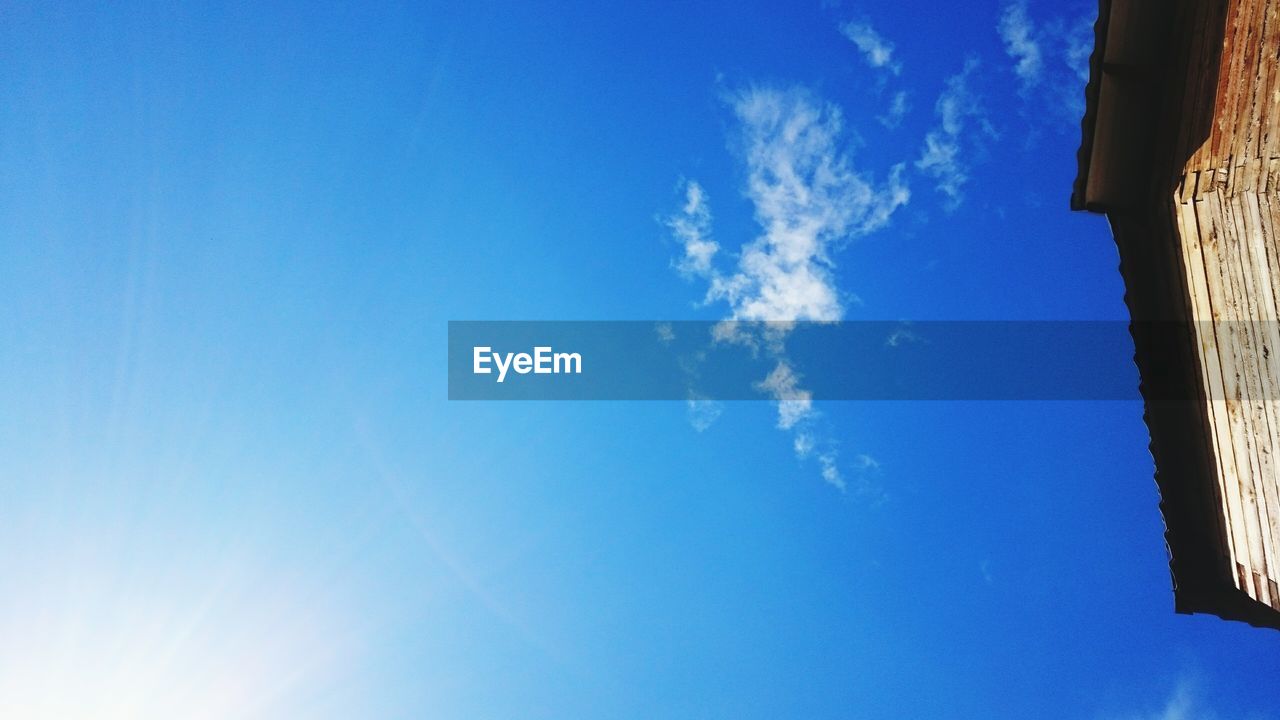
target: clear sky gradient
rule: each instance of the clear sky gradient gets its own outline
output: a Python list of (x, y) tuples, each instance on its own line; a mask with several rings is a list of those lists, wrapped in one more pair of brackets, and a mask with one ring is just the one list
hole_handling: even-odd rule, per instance
[(1102, 218), (1068, 212), (1094, 7), (1091, 2), (814, 2), (583, 3), (3, 4), (0, 18), (0, 717), (61, 718), (1224, 718), (1278, 717), (1279, 634), (1209, 617), (1175, 616), (1142, 408), (1137, 402), (818, 403), (789, 428), (772, 402), (687, 407), (681, 403), (451, 403), (445, 398), (448, 319), (1125, 319), (1115, 248)]

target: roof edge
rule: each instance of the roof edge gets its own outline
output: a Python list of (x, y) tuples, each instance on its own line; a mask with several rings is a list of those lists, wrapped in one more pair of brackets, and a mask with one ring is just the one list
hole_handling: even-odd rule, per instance
[(1095, 45), (1089, 61), (1089, 79), (1084, 89), (1085, 99), (1085, 111), (1081, 121), (1081, 143), (1077, 152), (1078, 169), (1070, 200), (1070, 209), (1077, 211), (1102, 212), (1103, 208), (1090, 205), (1087, 201), (1086, 192), (1092, 160), (1092, 153), (1097, 122), (1098, 106), (1111, 10), (1112, 0), (1099, 0), (1099, 11), (1094, 25)]

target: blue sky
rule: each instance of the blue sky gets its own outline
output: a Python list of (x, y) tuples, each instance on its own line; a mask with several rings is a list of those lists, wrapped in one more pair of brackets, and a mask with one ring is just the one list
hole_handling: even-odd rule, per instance
[(1124, 319), (1116, 253), (1103, 219), (1067, 212), (1093, 5), (1089, 3), (889, 3), (509, 4), (487, 3), (78, 6), (7, 3), (0, 11), (0, 359), (0, 715), (21, 717), (402, 718), (1263, 718), (1277, 716), (1275, 634), (1212, 618), (1175, 616), (1145, 430), (1138, 403), (829, 403), (800, 408), (791, 426), (768, 401), (691, 409), (680, 403), (449, 403), (446, 398), (445, 322), (460, 319)]

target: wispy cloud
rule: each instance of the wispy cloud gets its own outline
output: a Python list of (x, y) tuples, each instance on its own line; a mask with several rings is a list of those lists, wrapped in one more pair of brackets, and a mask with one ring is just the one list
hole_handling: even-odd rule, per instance
[(884, 126), (891, 129), (898, 127), (907, 113), (911, 109), (908, 101), (909, 95), (907, 91), (898, 91), (893, 96), (885, 113), (877, 116), (877, 120)]
[(917, 169), (934, 179), (936, 189), (946, 197), (945, 208), (955, 210), (963, 202), (963, 189), (968, 180), (968, 165), (961, 157), (963, 135), (967, 127), (976, 125), (983, 134), (994, 137), (995, 132), (987, 118), (980, 99), (970, 88), (968, 80), (979, 64), (975, 58), (969, 58), (961, 72), (949, 78), (935, 106), (938, 124), (926, 135), (920, 157), (916, 162)]
[[(693, 181), (685, 182), (683, 207), (666, 223), (685, 251), (675, 266), (687, 276), (704, 278), (708, 284), (703, 303), (725, 303), (730, 321), (717, 325), (716, 341), (738, 343), (758, 352), (762, 346), (777, 361), (773, 371), (756, 386), (777, 402), (779, 428), (791, 432), (797, 457), (806, 458), (815, 452), (823, 480), (840, 489), (846, 488), (832, 443), (816, 439), (813, 428), (816, 415), (810, 395), (785, 357), (784, 340), (790, 324), (799, 321), (834, 321), (843, 317), (844, 305), (833, 275), (833, 251), (844, 243), (887, 226), (896, 210), (910, 201), (903, 163), (891, 168), (883, 183), (857, 169), (843, 147), (844, 119), (839, 109), (801, 88), (754, 87), (729, 97), (738, 125), (738, 138), (747, 174), (746, 193), (762, 232), (739, 249), (736, 265), (725, 271), (717, 267), (719, 245), (711, 239), (711, 216), (702, 187)], [(741, 328), (740, 323), (772, 323), (759, 329), (759, 341)]]
[(1024, 91), (1036, 85), (1041, 81), (1044, 68), (1040, 43), (1036, 39), (1036, 29), (1028, 15), (1025, 0), (1021, 0), (1005, 7), (1000, 17), (997, 28), (1008, 56), (1015, 61), (1014, 72), (1021, 82)]
[(850, 238), (865, 235), (887, 225), (894, 211), (910, 200), (901, 165), (892, 168), (885, 183), (876, 183), (870, 176), (855, 170), (849, 157), (839, 148), (844, 122), (839, 109), (801, 89), (754, 88), (733, 98), (734, 113), (739, 121), (748, 175), (746, 194), (754, 206), (756, 219), (765, 232), (742, 248), (735, 273), (713, 276), (706, 300), (724, 300), (732, 310), (732, 319), (770, 321), (833, 320), (841, 318), (844, 310), (831, 274), (833, 246)]
[(655, 333), (661, 343), (669, 344), (675, 340), (674, 326), (666, 321), (655, 324)]
[(1089, 78), (1089, 60), (1093, 50), (1094, 38), (1093, 22), (1089, 16), (1078, 18), (1070, 24), (1064, 24), (1061, 33), (1065, 47), (1065, 61), (1079, 82), (1086, 82)]
[(839, 468), (838, 461), (838, 454), (834, 451), (829, 451), (818, 456), (821, 477), (827, 483), (843, 492), (847, 490), (847, 484)]
[(1180, 683), (1175, 690), (1174, 694), (1170, 697), (1162, 711), (1157, 717), (1161, 720), (1192, 720), (1196, 717), (1207, 720), (1207, 715), (1195, 713), (1194, 703), (1189, 687), (1186, 683)]
[(766, 392), (777, 402), (779, 411), (778, 422), (779, 429), (791, 430), (801, 421), (812, 415), (812, 394), (800, 386), (798, 377), (787, 361), (781, 359), (768, 376), (755, 386), (760, 390)]
[(1096, 5), (1073, 18), (1055, 17), (1037, 19), (1033, 17), (1026, 0), (1017, 0), (1004, 6), (998, 19), (996, 28), (1008, 56), (1013, 62), (1012, 71), (1019, 82), (1019, 92), (1025, 104), (1034, 106), (1033, 118), (1039, 119), (1047, 118), (1061, 129), (1073, 128), (1083, 110), (1083, 84), (1089, 76), (1088, 62), (1093, 46), (1093, 22)]
[(891, 91), (886, 89), (891, 76), (896, 77), (902, 73), (902, 63), (893, 59), (894, 45), (866, 22), (851, 21), (839, 26), (840, 32), (853, 43), (860, 52), (867, 65), (877, 71), (875, 90), (878, 99), (883, 101), (887, 91), (891, 92), (886, 109), (883, 113), (876, 116), (877, 121), (885, 127), (891, 129), (898, 128), (909, 109), (908, 92), (904, 90)]
[(694, 397), (687, 400), (687, 415), (691, 426), (698, 432), (703, 432), (710, 428), (719, 418), (723, 411), (723, 404), (717, 401)]
[(885, 341), (886, 346), (891, 347), (896, 347), (911, 343), (921, 343), (926, 341), (920, 335), (913, 330), (910, 322), (903, 322), (893, 329)]
[(1216, 720), (1220, 716), (1199, 702), (1192, 683), (1184, 678), (1176, 684), (1172, 692), (1159, 708), (1136, 714), (1128, 714), (1115, 716), (1124, 720)]
[(852, 493), (871, 506), (879, 506), (888, 501), (889, 496), (880, 480), (881, 464), (877, 459), (862, 452), (854, 457), (851, 466), (853, 474)]
[(863, 22), (849, 22), (841, 26), (841, 31), (860, 51), (868, 65), (874, 68), (887, 70), (895, 75), (900, 74), (902, 69), (901, 64), (893, 60), (894, 45), (879, 34), (870, 24)]
[(703, 188), (696, 181), (685, 182), (685, 201), (681, 211), (668, 219), (667, 224), (676, 240), (683, 246), (684, 254), (674, 265), (684, 274), (689, 275), (706, 276), (710, 274), (712, 261), (719, 248), (718, 244), (710, 238), (711, 226), (711, 217)]
[[(793, 445), (796, 456), (802, 460), (815, 455), (821, 479), (843, 493), (848, 492), (849, 486), (839, 460), (839, 452), (834, 443), (829, 440), (821, 440), (808, 428), (794, 432)], [(855, 460), (854, 470), (859, 472), (863, 469), (859, 460)], [(858, 458), (870, 456), (859, 455)], [(822, 449), (818, 450), (820, 444)]]

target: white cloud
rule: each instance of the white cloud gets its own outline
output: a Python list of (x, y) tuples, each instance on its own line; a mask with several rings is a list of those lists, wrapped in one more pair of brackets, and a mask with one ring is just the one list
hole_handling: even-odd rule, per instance
[(841, 31), (859, 49), (868, 65), (874, 68), (887, 70), (896, 75), (901, 73), (901, 64), (893, 61), (894, 45), (885, 39), (873, 28), (868, 23), (850, 22), (841, 27)]
[[(894, 46), (867, 23), (850, 21), (840, 27), (842, 34), (854, 43), (861, 53), (869, 67), (897, 76), (901, 74), (902, 64), (893, 60)], [(898, 127), (909, 110), (908, 92), (900, 90), (893, 93), (884, 113), (876, 116), (876, 120), (886, 128), (893, 129)], [(877, 95), (882, 97), (885, 91), (886, 75), (880, 74)]]
[(908, 100), (909, 94), (905, 91), (900, 91), (895, 93), (890, 103), (888, 108), (884, 114), (877, 116), (877, 120), (885, 127), (891, 129), (897, 128), (901, 123), (906, 114), (911, 109)]
[[(778, 404), (778, 428), (786, 430), (790, 430), (803, 420), (809, 418), (812, 413), (812, 393), (800, 387), (799, 378), (785, 360), (780, 360), (766, 379), (756, 384), (757, 389), (768, 393)], [(807, 445), (808, 449), (812, 448), (811, 436)], [(798, 443), (796, 447), (798, 454), (801, 448)], [(809, 454), (807, 449), (803, 454)]]
[[(1064, 29), (1062, 36), (1065, 47), (1065, 59), (1068, 66), (1076, 76), (1076, 80), (1082, 83), (1088, 81), (1090, 73), (1089, 68), (1089, 60), (1093, 50), (1094, 38), (1093, 22), (1087, 17), (1078, 18), (1069, 28)], [(1078, 92), (1083, 95), (1083, 88), (1079, 87)]]
[[(816, 456), (821, 477), (824, 481), (842, 492), (847, 492), (848, 485), (838, 463), (838, 451), (827, 442), (828, 447)], [(818, 442), (814, 435), (806, 430), (800, 430), (795, 433), (794, 440), (794, 448), (796, 456), (803, 460), (813, 454)]]
[(803, 459), (808, 457), (812, 452), (815, 446), (815, 441), (813, 435), (807, 432), (800, 431), (795, 434), (793, 442), (793, 448), (797, 457)]
[(885, 342), (886, 346), (891, 347), (898, 347), (905, 344), (912, 343), (920, 343), (925, 342), (922, 337), (911, 329), (911, 324), (904, 322), (899, 325), (890, 333)]
[(1216, 716), (1206, 711), (1197, 710), (1190, 684), (1184, 681), (1178, 683), (1172, 694), (1165, 703), (1163, 708), (1157, 712), (1140, 716), (1151, 720), (1208, 720)]
[(1158, 716), (1160, 720), (1192, 720), (1197, 717), (1205, 717), (1195, 713), (1191, 694), (1188, 687), (1185, 683), (1180, 683), (1166, 704), (1162, 712)]
[(963, 201), (963, 188), (968, 180), (968, 166), (960, 157), (963, 134), (967, 126), (975, 122), (985, 135), (995, 136), (994, 130), (986, 118), (986, 114), (978, 97), (969, 87), (969, 77), (978, 66), (978, 61), (970, 57), (961, 72), (949, 78), (935, 105), (938, 125), (926, 135), (920, 157), (916, 162), (916, 168), (934, 178), (937, 190), (947, 197), (946, 206), (950, 211), (956, 209)]
[(1090, 76), (1089, 62), (1094, 43), (1093, 17), (1087, 15), (1070, 22), (1054, 22), (1048, 31), (1061, 48), (1061, 56), (1067, 71), (1056, 82), (1058, 89), (1051, 90), (1057, 97), (1065, 115), (1064, 128), (1075, 128), (1084, 110), (1084, 87)]
[(703, 188), (697, 182), (689, 181), (685, 183), (685, 202), (680, 212), (668, 219), (667, 223), (676, 239), (683, 245), (684, 255), (675, 265), (683, 274), (693, 276), (706, 276), (710, 274), (713, 260), (719, 248), (719, 244), (710, 238), (711, 228), (711, 217)]
[[(726, 300), (736, 320), (793, 322), (799, 320), (830, 321), (842, 318), (844, 310), (832, 274), (831, 246), (853, 235), (868, 233), (886, 224), (893, 211), (910, 197), (901, 182), (901, 169), (892, 172), (887, 187), (878, 191), (855, 171), (837, 145), (843, 129), (842, 113), (832, 105), (818, 102), (804, 91), (793, 89), (788, 91), (752, 90), (737, 97), (734, 108), (742, 127), (748, 178), (747, 195), (754, 205), (756, 219), (765, 232), (741, 250), (737, 273), (713, 278), (707, 300)], [(778, 401), (778, 426), (790, 430), (811, 413), (811, 399), (785, 362), (781, 362), (760, 386)], [(775, 347), (780, 347), (780, 338), (773, 337)]]
[(870, 506), (878, 507), (889, 501), (889, 496), (880, 481), (881, 464), (878, 460), (867, 454), (857, 454), (850, 466), (853, 471), (852, 491), (854, 495)]
[(894, 167), (883, 186), (857, 171), (838, 145), (843, 131), (843, 116), (837, 107), (813, 98), (806, 90), (751, 89), (734, 98), (734, 110), (741, 126), (748, 177), (746, 194), (755, 207), (755, 217), (765, 232), (741, 249), (736, 273), (714, 276), (706, 300), (723, 300), (731, 307), (733, 319), (774, 321), (833, 320), (841, 318), (843, 308), (831, 274), (833, 245), (853, 237), (865, 235), (887, 225), (894, 211), (909, 201), (910, 193), (903, 179), (903, 166)]
[(1185, 678), (1178, 682), (1162, 706), (1144, 712), (1110, 715), (1118, 720), (1217, 720), (1220, 716), (1210, 708), (1206, 707), (1197, 697), (1194, 684)]
[[(711, 239), (711, 216), (702, 187), (695, 182), (686, 183), (683, 207), (667, 224), (684, 249), (684, 257), (675, 265), (684, 275), (705, 278), (709, 284), (703, 303), (725, 302), (729, 317), (712, 328), (713, 341), (743, 345), (755, 355), (763, 350), (778, 361), (772, 372), (755, 386), (777, 403), (778, 428), (793, 433), (793, 449), (800, 459), (808, 458), (819, 444), (811, 426), (818, 414), (812, 407), (812, 396), (786, 360), (785, 338), (797, 321), (836, 321), (844, 315), (843, 301), (833, 276), (833, 250), (851, 240), (887, 226), (896, 210), (909, 202), (910, 193), (904, 179), (905, 163), (893, 167), (882, 184), (857, 169), (843, 148), (844, 118), (839, 109), (802, 89), (751, 88), (729, 98), (739, 126), (742, 156), (747, 171), (746, 194), (762, 232), (739, 249), (736, 266), (727, 272), (717, 267), (719, 245)], [(846, 485), (830, 442), (820, 441), (825, 448), (816, 455), (823, 480), (842, 490)], [(701, 407), (690, 401), (690, 414), (696, 428), (704, 419)], [(884, 55), (868, 55), (888, 63), (892, 47), (886, 46)], [(717, 405), (707, 425), (720, 414)]]
[(719, 418), (723, 411), (723, 404), (719, 402), (700, 398), (689, 398), (686, 407), (688, 419), (692, 427), (698, 432), (702, 432), (710, 428)]
[(1036, 20), (1030, 12), (1026, 0), (1016, 0), (1004, 6), (996, 27), (1007, 54), (1013, 62), (1012, 71), (1019, 81), (1019, 91), (1024, 103), (1023, 114), (1038, 124), (1048, 121), (1063, 131), (1075, 131), (1083, 108), (1083, 86), (1089, 76), (1088, 61), (1093, 48), (1093, 21), (1096, 8), (1074, 18), (1066, 19), (1060, 16)]
[(655, 333), (659, 341), (665, 344), (669, 344), (675, 340), (674, 328), (672, 324), (668, 322), (655, 323)]
[(843, 492), (847, 490), (847, 484), (837, 465), (837, 453), (833, 451), (829, 451), (818, 456), (821, 475), (824, 481)]
[(1028, 15), (1025, 0), (1020, 0), (1006, 6), (1001, 15), (997, 28), (1009, 57), (1015, 61), (1014, 72), (1021, 82), (1025, 91), (1041, 82), (1044, 67), (1040, 43), (1036, 38), (1036, 28)]

